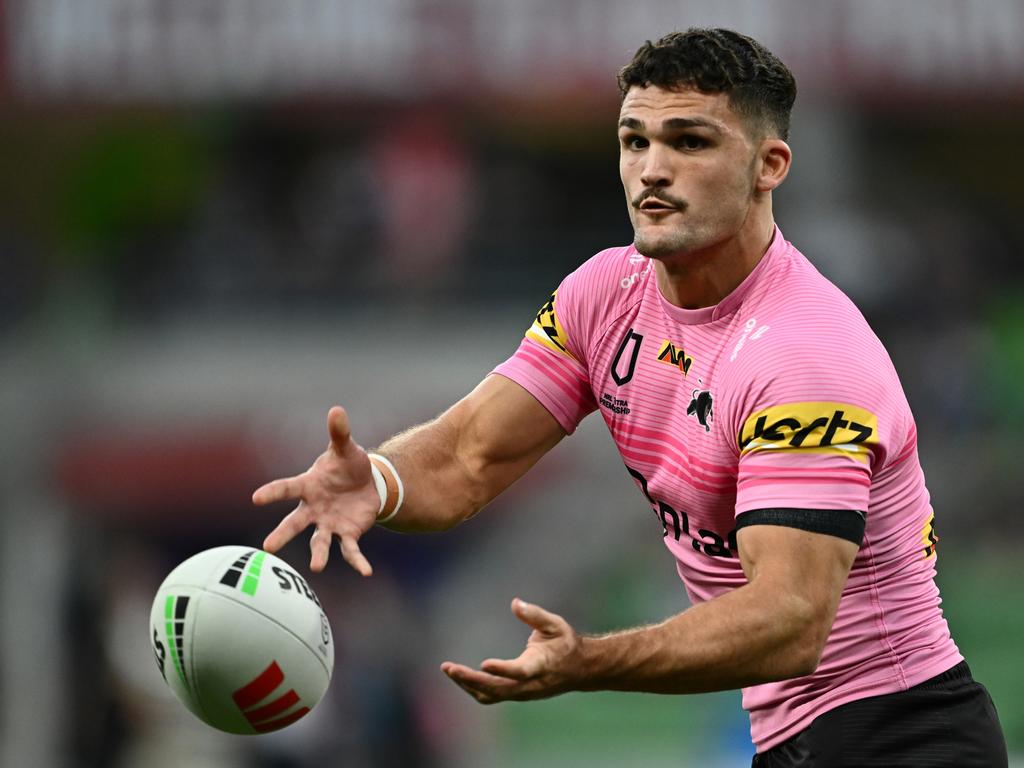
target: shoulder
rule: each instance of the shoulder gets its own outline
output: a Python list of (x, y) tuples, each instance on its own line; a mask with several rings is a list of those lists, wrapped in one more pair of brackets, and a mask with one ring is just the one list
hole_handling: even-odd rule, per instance
[(844, 292), (820, 273), (803, 254), (790, 246), (745, 306), (746, 325), (752, 325), (751, 334), (758, 334), (763, 343), (749, 346), (750, 367), (763, 367), (767, 357), (781, 362), (780, 355), (814, 368), (820, 365), (831, 367), (846, 361), (860, 360), (877, 363), (881, 357), (888, 362), (888, 356), (881, 342), (860, 310)]
[(550, 299), (551, 306), (570, 332), (589, 335), (599, 330), (642, 299), (646, 279), (652, 272), (651, 260), (639, 254), (631, 245), (606, 249), (591, 257), (565, 278)]
[(565, 277), (541, 308), (526, 336), (558, 351), (569, 353), (578, 360), (584, 361), (593, 336), (641, 298), (645, 278), (651, 271), (650, 261), (636, 252), (631, 245), (606, 249), (594, 255)]
[(605, 249), (588, 259), (565, 279), (560, 289), (572, 294), (575, 300), (611, 310), (618, 306), (625, 306), (637, 300), (642, 293), (643, 283), (652, 269), (651, 260), (638, 253), (633, 245)]
[(792, 248), (761, 288), (760, 293), (742, 308), (745, 315), (737, 325), (737, 340), (725, 359), (732, 397), (732, 427), (739, 433), (754, 418), (778, 416), (807, 427), (819, 418), (831, 418), (836, 412), (855, 413), (874, 424), (880, 414), (898, 431), (904, 427), (908, 408), (901, 383), (884, 346), (854, 303), (836, 286), (819, 273), (802, 254)]

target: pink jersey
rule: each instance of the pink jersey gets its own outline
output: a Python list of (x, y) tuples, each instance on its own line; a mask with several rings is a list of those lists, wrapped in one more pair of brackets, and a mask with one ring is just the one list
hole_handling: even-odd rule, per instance
[(658, 289), (652, 264), (631, 246), (602, 251), (566, 278), (541, 310), (516, 353), (494, 371), (517, 382), (534, 395), (570, 434), (590, 411), (600, 410), (628, 470), (650, 503), (691, 601), (706, 601), (747, 582), (736, 552), (736, 516), (759, 509), (854, 510), (866, 513), (866, 529), (818, 668), (812, 675), (743, 689), (757, 751), (764, 751), (794, 735), (827, 710), (856, 699), (903, 690), (947, 670), (962, 659), (942, 615), (935, 574), (933, 515), (917, 453), (915, 424), (899, 380), (885, 349), (855, 306), (776, 230), (772, 244), (753, 272), (717, 306), (689, 311), (667, 303)]

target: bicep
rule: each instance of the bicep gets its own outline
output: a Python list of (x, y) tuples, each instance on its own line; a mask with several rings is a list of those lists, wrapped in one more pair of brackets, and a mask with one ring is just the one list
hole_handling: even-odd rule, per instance
[(742, 527), (736, 536), (741, 563), (750, 584), (781, 601), (795, 622), (804, 626), (808, 641), (819, 654), (834, 621), (840, 598), (859, 546), (851, 541), (835, 535), (782, 525), (761, 524)]
[(841, 592), (859, 547), (855, 543), (839, 536), (782, 525), (761, 524), (745, 526), (738, 531), (737, 538), (740, 559), (749, 582), (759, 578), (772, 579), (797, 587), (806, 582), (811, 582), (805, 589), (815, 589), (814, 584), (830, 592)]

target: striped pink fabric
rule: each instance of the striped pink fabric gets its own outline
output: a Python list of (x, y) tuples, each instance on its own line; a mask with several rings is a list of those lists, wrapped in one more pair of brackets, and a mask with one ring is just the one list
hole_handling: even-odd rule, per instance
[(602, 251), (566, 278), (540, 313), (515, 355), (494, 370), (530, 390), (570, 434), (587, 414), (599, 409), (628, 469), (647, 498), (692, 602), (706, 601), (746, 582), (736, 552), (735, 515), (758, 508), (853, 509), (866, 512), (867, 527), (818, 670), (809, 676), (745, 688), (742, 702), (750, 714), (752, 738), (760, 752), (780, 743), (808, 725), (815, 716), (851, 700), (905, 689), (944, 671), (962, 659), (939, 608), (931, 505), (918, 459), (913, 418), (888, 354), (854, 305), (776, 231), (772, 245), (746, 281), (715, 307), (687, 311), (669, 304), (660, 294), (650, 263), (631, 246)]

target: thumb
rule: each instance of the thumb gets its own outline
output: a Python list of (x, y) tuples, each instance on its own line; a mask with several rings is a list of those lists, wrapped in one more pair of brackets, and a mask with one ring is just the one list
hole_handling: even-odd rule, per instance
[(330, 408), (327, 418), (327, 424), (332, 448), (337, 453), (342, 453), (346, 447), (351, 438), (349, 420), (345, 409), (337, 405)]
[(549, 612), (538, 606), (524, 601), (516, 597), (512, 602), (512, 611), (518, 618), (529, 626), (545, 635), (555, 635), (564, 633), (567, 626), (565, 620), (556, 614)]

